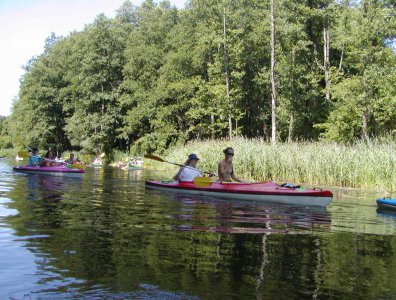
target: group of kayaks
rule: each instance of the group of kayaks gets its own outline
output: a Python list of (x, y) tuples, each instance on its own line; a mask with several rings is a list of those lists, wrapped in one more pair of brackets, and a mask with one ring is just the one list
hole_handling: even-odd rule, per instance
[[(320, 206), (325, 207), (329, 204), (333, 197), (333, 193), (328, 190), (324, 190), (316, 188), (310, 189), (301, 188), (290, 184), (280, 185), (270, 181), (266, 182), (250, 183), (228, 182), (219, 182), (215, 181), (202, 185), (195, 182), (163, 181), (153, 180), (149, 180), (145, 182), (147, 188), (157, 189), (165, 191), (178, 192), (203, 195), (233, 199), (257, 201), (265, 201), (289, 204), (305, 205)], [(30, 174), (39, 174), (55, 176), (77, 177), (81, 177), (85, 174), (85, 169), (75, 168), (67, 164), (56, 166), (17, 166), (13, 168), (13, 171)], [(396, 199), (386, 198), (377, 199), (378, 209), (385, 210), (396, 210)]]

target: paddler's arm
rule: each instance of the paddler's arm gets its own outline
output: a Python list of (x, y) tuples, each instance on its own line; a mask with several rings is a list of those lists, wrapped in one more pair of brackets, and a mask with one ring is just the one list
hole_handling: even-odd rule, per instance
[(174, 180), (179, 181), (181, 174), (184, 168), (185, 167), (180, 167), (179, 171), (178, 172), (173, 178)]
[(232, 166), (232, 171), (230, 175), (233, 180), (237, 182), (242, 182), (242, 180), (241, 180), (236, 176), (234, 172), (233, 168)]
[(224, 178), (223, 174), (225, 173), (224, 168), (222, 162), (219, 162), (218, 167), (218, 178), (220, 179), (218, 179), (220, 182), (224, 180)]

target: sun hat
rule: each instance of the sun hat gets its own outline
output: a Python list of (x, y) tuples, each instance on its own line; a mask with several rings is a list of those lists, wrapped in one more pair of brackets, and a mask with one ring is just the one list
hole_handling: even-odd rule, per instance
[(227, 154), (234, 154), (234, 149), (232, 147), (228, 147), (222, 151), (224, 152), (222, 153)]
[(194, 160), (192, 159), (199, 160), (198, 156), (194, 153), (193, 153), (189, 155), (188, 158), (190, 160)]

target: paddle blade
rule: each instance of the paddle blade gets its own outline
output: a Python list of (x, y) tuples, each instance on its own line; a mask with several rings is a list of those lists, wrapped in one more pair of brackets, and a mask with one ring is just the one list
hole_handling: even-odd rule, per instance
[(205, 187), (209, 186), (215, 182), (215, 180), (214, 178), (206, 177), (195, 177), (193, 181), (195, 185), (199, 186), (200, 187)]
[(16, 154), (18, 154), (18, 156), (24, 158), (28, 158), (30, 156), (28, 151), (20, 151)]
[(150, 154), (145, 154), (144, 157), (150, 159), (162, 162), (164, 162), (166, 161), (161, 158), (157, 156)]
[(83, 170), (87, 167), (84, 165), (79, 163), (75, 163), (73, 164), (66, 164), (66, 167), (74, 169), (83, 169)]
[(84, 169), (87, 167), (83, 164), (79, 163), (76, 163), (72, 164), (73, 169), (74, 168), (80, 169)]

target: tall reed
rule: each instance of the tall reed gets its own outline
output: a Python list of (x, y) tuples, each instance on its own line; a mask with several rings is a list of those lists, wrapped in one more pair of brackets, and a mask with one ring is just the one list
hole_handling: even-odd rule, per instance
[[(164, 159), (182, 164), (190, 153), (196, 153), (201, 159), (198, 165), (200, 169), (213, 172), (217, 172), (217, 164), (224, 156), (222, 151), (226, 146), (231, 146), (235, 149), (234, 164), (235, 173), (241, 178), (248, 180), (256, 180), (260, 181), (269, 180), (280, 182), (292, 182), (313, 185), (370, 188), (386, 190), (391, 192), (396, 190), (396, 142), (381, 143), (377, 141), (366, 143), (362, 142), (351, 145), (317, 142), (279, 143), (275, 145), (269, 144), (259, 139), (237, 138), (231, 141), (219, 140), (193, 141), (180, 148), (170, 150)], [(169, 169), (170, 173), (177, 170), (168, 164), (158, 163), (154, 166), (164, 170)]]

